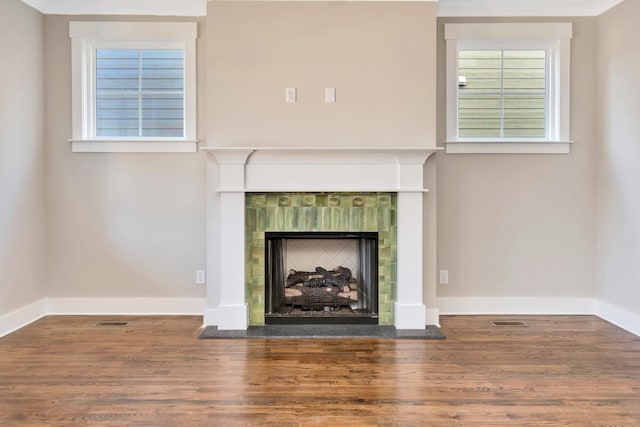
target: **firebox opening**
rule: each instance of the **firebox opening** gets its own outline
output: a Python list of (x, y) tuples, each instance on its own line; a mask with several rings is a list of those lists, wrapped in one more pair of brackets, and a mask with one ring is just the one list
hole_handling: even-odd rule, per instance
[(378, 324), (378, 232), (266, 232), (265, 237), (265, 324)]

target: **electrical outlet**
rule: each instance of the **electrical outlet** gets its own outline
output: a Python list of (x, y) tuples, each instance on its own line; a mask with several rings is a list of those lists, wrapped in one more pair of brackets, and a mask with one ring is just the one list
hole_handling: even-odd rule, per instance
[(205, 270), (197, 270), (196, 273), (196, 284), (201, 285), (205, 284), (206, 278), (205, 274)]
[(440, 284), (448, 284), (449, 280), (449, 274), (448, 270), (440, 270), (439, 275), (439, 280)]

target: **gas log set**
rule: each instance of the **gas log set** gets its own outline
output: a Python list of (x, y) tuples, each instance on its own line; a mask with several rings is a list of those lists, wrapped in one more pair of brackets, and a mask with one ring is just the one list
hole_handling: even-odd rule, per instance
[(316, 267), (314, 272), (290, 270), (285, 282), (285, 303), (291, 311), (295, 307), (305, 310), (320, 310), (329, 311), (347, 307), (358, 301), (358, 291), (357, 280), (353, 277), (350, 269), (340, 266), (332, 270), (327, 270), (322, 267)]

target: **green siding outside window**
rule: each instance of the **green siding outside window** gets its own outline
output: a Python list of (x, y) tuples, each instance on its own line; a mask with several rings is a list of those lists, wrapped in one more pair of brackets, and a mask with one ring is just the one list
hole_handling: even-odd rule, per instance
[(459, 138), (545, 138), (547, 133), (546, 102), (547, 85), (546, 78), (546, 50), (518, 51), (496, 50), (487, 51), (462, 50), (458, 52), (458, 74), (459, 78), (458, 99), (458, 122)]

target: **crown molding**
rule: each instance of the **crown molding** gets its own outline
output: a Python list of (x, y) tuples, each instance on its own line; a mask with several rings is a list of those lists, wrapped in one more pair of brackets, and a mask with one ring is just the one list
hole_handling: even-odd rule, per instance
[(21, 0), (25, 3), (45, 14), (70, 15), (126, 15), (161, 16), (206, 16), (206, 0)]
[[(401, 0), (405, 1), (417, 1), (438, 2), (438, 17), (488, 17), (595, 16), (599, 15), (625, 0)], [(206, 16), (206, 2), (219, 0), (21, 0), (25, 3), (45, 14), (78, 15), (138, 15), (161, 16)], [(386, 1), (384, 0), (354, 0), (358, 1)], [(307, 0), (289, 0), (293, 2)]]
[(594, 11), (596, 16), (601, 14), (607, 11), (615, 6), (620, 3), (624, 1), (625, 0), (594, 0)]
[(582, 16), (597, 16), (625, 0), (440, 0), (438, 6), (438, 17), (559, 17)]

